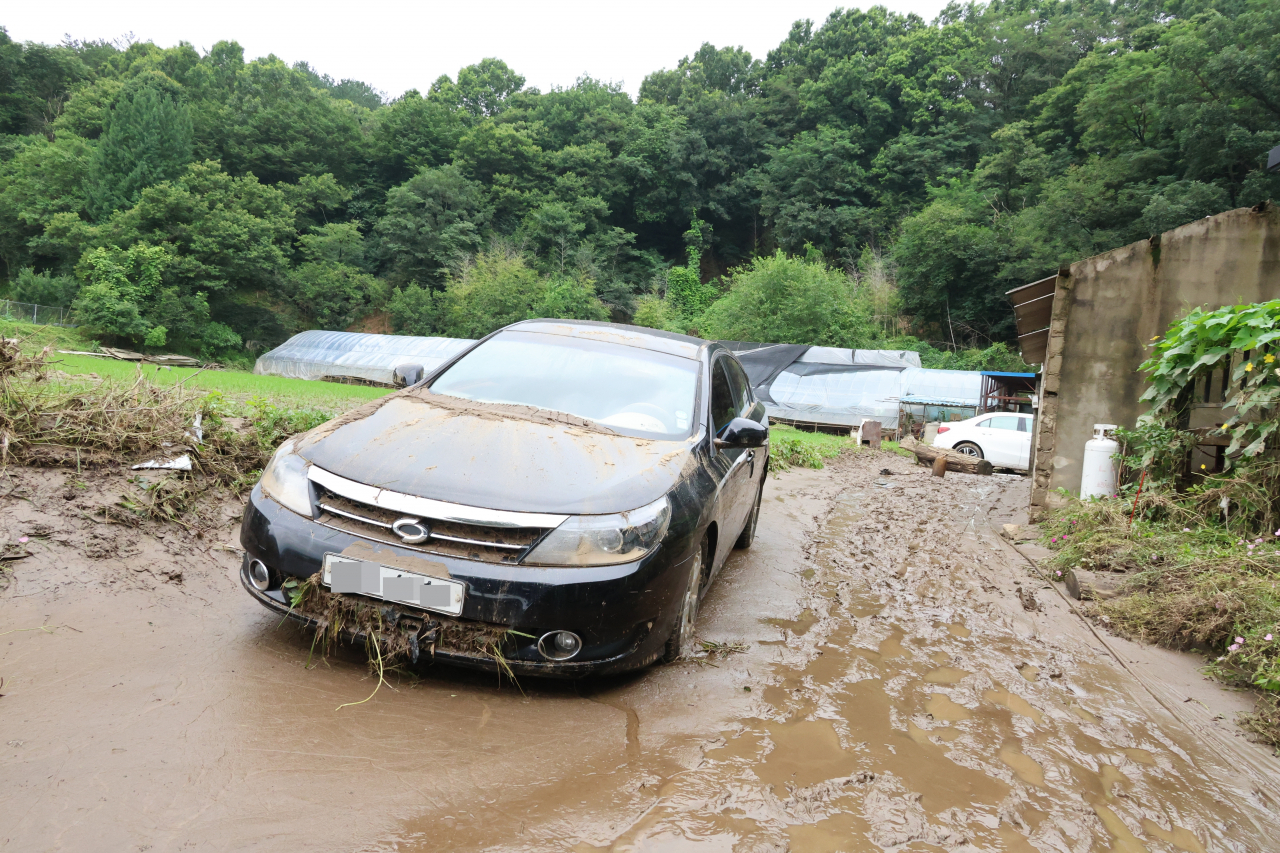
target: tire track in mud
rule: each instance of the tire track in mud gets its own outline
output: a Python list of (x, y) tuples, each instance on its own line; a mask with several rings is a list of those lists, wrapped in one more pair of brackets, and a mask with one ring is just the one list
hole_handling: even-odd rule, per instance
[(781, 638), (768, 644), (773, 657), (750, 711), (708, 742), (673, 743), (639, 756), (631, 748), (618, 772), (590, 780), (591, 799), (554, 808), (555, 818), (528, 826), (519, 843), (489, 838), (476, 849), (659, 851), (686, 849), (758, 853), (921, 849), (922, 844), (953, 851), (1240, 851), (1269, 849), (1277, 822), (1177, 723), (1155, 720), (1133, 700), (1134, 682), (1105, 657), (1040, 582), (1001, 545), (990, 524), (991, 513), (1013, 514), (1025, 491), (1016, 480), (950, 474), (941, 480), (897, 457), (863, 454), (838, 464), (836, 476), (843, 484), (805, 545), (805, 610), (795, 621), (772, 620)]

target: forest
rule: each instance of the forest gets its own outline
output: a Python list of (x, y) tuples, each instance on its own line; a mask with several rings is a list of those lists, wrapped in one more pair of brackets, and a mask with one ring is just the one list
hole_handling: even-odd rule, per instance
[(477, 338), (513, 321), (539, 316), (629, 322), (713, 338), (918, 350), (929, 367), (1013, 365), (1014, 326), (1004, 291), (1055, 272), (1059, 266), (1217, 212), (1280, 197), (1280, 175), (1265, 173), (1266, 151), (1280, 142), (1280, 4), (1270, 0), (997, 0), (948, 6), (933, 23), (882, 8), (836, 10), (821, 24), (799, 20), (766, 57), (705, 43), (672, 68), (650, 73), (634, 99), (617, 85), (588, 77), (543, 93), (495, 57), (391, 98), (367, 84), (269, 56), (248, 61), (236, 42), (220, 42), (207, 51), (126, 40), (19, 44), (0, 27), (0, 298), (74, 309), (78, 324), (104, 339), (243, 365), (299, 330), (321, 327)]

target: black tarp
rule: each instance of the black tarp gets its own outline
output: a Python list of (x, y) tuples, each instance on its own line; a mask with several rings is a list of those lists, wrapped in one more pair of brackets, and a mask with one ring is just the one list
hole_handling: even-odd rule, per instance
[(806, 345), (776, 344), (764, 344), (728, 341), (718, 341), (734, 352), (746, 371), (753, 391), (758, 398), (767, 403), (771, 404), (775, 402), (769, 393), (769, 387), (778, 374), (791, 365), (810, 348)]

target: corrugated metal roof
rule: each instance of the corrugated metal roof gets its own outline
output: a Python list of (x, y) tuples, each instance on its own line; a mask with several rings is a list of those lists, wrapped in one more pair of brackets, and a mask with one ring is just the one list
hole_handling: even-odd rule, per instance
[(1056, 275), (1007, 291), (1007, 296), (1012, 300), (1018, 333), (1018, 342), (1021, 356), (1028, 364), (1042, 364), (1046, 356), (1049, 329), (1052, 313), (1057, 279)]

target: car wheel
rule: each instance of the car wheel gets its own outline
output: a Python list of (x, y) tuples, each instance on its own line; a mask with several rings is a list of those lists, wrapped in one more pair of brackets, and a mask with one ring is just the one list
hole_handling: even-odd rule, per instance
[(690, 562), (685, 591), (680, 602), (680, 609), (675, 627), (667, 642), (663, 660), (668, 663), (693, 653), (696, 620), (699, 608), (699, 597), (704, 565), (709, 558), (709, 539), (704, 535), (699, 548)]
[(954, 450), (960, 453), (980, 459), (984, 459), (984, 454), (979, 446), (970, 442), (961, 442), (954, 447)]
[(748, 549), (753, 542), (758, 521), (761, 510), (763, 488), (764, 484), (762, 480), (751, 512), (734, 546), (737, 549)]

